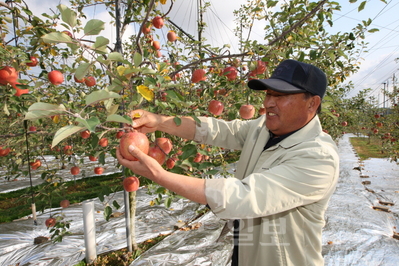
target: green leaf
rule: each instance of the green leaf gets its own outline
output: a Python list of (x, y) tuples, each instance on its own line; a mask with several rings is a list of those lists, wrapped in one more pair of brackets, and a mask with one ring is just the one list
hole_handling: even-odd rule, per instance
[(143, 74), (154, 74), (157, 72), (155, 70), (148, 68), (143, 68), (142, 71)]
[(181, 159), (182, 161), (186, 159), (191, 156), (195, 155), (197, 153), (197, 149), (195, 145), (193, 144), (187, 144), (189, 145), (185, 145), (182, 149), (183, 153), (181, 156)]
[(172, 201), (171, 197), (169, 197), (165, 199), (164, 204), (166, 208), (170, 208)]
[(115, 199), (113, 202), (113, 206), (117, 209), (119, 209), (121, 207), (117, 201)]
[(85, 35), (96, 35), (100, 33), (104, 28), (104, 24), (106, 24), (102, 21), (97, 19), (90, 19), (86, 24), (84, 28), (84, 31)]
[(108, 55), (108, 59), (114, 61), (116, 61), (120, 62), (124, 60), (122, 54), (118, 52), (112, 52)]
[(81, 126), (68, 125), (59, 129), (55, 134), (54, 138), (52, 142), (52, 147), (56, 146), (57, 144), (66, 138), (86, 128)]
[(96, 117), (92, 117), (86, 120), (81, 118), (76, 118), (76, 121), (80, 123), (82, 125), (89, 130), (89, 131), (94, 133), (95, 131), (96, 126), (100, 124), (100, 120)]
[(106, 120), (108, 122), (116, 122), (121, 123), (132, 124), (132, 118), (128, 119), (128, 117), (120, 116), (122, 115), (113, 114), (109, 116), (108, 116)]
[(80, 80), (81, 79), (85, 77), (89, 70), (91, 66), (91, 63), (83, 63), (79, 65), (75, 72), (75, 74), (76, 78)]
[(140, 67), (139, 66), (142, 62), (142, 55), (139, 53), (135, 53), (133, 58), (134, 64), (136, 67)]
[(364, 9), (367, 2), (368, 1), (364, 1), (359, 5), (358, 10), (358, 12), (362, 11)]
[(114, 92), (110, 92), (105, 90), (98, 90), (100, 91), (95, 91), (86, 96), (85, 101), (86, 99), (86, 105), (90, 105), (97, 102), (105, 100), (111, 98), (118, 98), (122, 97), (118, 94)]
[(33, 120), (41, 118), (47, 117), (58, 114), (64, 113), (66, 110), (65, 106), (61, 104), (59, 105), (50, 104), (46, 103), (39, 102), (31, 105), (28, 109), (28, 111), (25, 116), (25, 120)]
[(103, 212), (104, 218), (107, 220), (105, 221), (109, 221), (110, 217), (112, 213), (112, 208), (110, 206), (106, 206), (104, 210), (104, 214)]
[(378, 32), (380, 30), (378, 28), (374, 28), (367, 31), (370, 33)]
[(72, 41), (71, 37), (70, 37), (66, 34), (59, 32), (53, 32), (46, 34), (41, 37), (45, 43), (71, 43)]
[(181, 118), (180, 118), (176, 116), (177, 117), (173, 117), (175, 118), (173, 119), (176, 125), (179, 126), (181, 125)]
[(106, 48), (106, 47), (109, 43), (109, 39), (106, 38), (102, 36), (98, 36), (97, 38), (96, 36), (96, 40), (92, 47), (92, 48), (97, 49), (102, 48)]
[(56, 7), (60, 10), (61, 14), (61, 19), (70, 26), (73, 27), (76, 25), (77, 21), (77, 16), (76, 12), (66, 6), (67, 5), (60, 4), (60, 5)]

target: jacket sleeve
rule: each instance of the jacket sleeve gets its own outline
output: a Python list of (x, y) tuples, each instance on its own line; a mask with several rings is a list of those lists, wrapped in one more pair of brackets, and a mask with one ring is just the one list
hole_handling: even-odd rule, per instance
[[(213, 118), (209, 117), (200, 117), (201, 124), (197, 126), (194, 141), (215, 146), (231, 149), (241, 150), (252, 126), (258, 125), (259, 119), (243, 121), (241, 120), (226, 121)], [(248, 124), (252, 124), (249, 127)]]
[(245, 218), (253, 218), (266, 216), (278, 213), (307, 204), (313, 203), (329, 196), (334, 188), (338, 178), (339, 166), (339, 158), (335, 151), (325, 148), (320, 147), (318, 148), (311, 148), (294, 150), (287, 153), (280, 159), (278, 164), (270, 168), (261, 166), (258, 170), (241, 180), (235, 178), (219, 179), (210, 179), (206, 180), (206, 187), (205, 191), (208, 204), (216, 215), (220, 218), (238, 219)]

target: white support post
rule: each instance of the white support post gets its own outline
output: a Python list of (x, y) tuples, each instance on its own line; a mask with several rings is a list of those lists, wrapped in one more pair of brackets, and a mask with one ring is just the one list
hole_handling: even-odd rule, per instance
[(84, 234), (86, 254), (86, 263), (89, 264), (95, 261), (97, 256), (96, 249), (96, 231), (95, 227), (94, 208), (94, 201), (92, 200), (87, 200), (82, 202), (83, 208), (83, 216)]

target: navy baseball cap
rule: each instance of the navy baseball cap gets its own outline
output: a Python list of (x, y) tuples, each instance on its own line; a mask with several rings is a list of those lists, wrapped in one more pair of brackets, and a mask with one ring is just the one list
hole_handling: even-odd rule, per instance
[(270, 89), (274, 91), (285, 93), (298, 93), (309, 92), (322, 98), (325, 94), (327, 86), (327, 78), (325, 73), (317, 67), (310, 64), (305, 63), (290, 59), (288, 59), (280, 63), (274, 71), (272, 75), (269, 79), (253, 79), (248, 82), (248, 88), (255, 90), (265, 90)]

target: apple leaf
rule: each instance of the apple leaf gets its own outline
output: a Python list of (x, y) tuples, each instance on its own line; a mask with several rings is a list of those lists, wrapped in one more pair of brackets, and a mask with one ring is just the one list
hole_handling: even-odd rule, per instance
[(153, 91), (146, 86), (144, 85), (140, 85), (136, 87), (137, 90), (140, 94), (141, 95), (148, 101), (152, 101), (154, 99), (154, 95), (155, 96)]
[(33, 120), (58, 114), (60, 114), (66, 111), (66, 110), (65, 106), (61, 104), (59, 105), (50, 104), (46, 103), (39, 102), (31, 105), (28, 109), (28, 111), (25, 116), (25, 120)]
[(122, 62), (124, 60), (122, 54), (121, 54), (118, 52), (112, 52), (108, 55), (108, 59), (114, 61)]
[(110, 217), (112, 213), (112, 208), (110, 206), (106, 206), (104, 210), (103, 215), (106, 221), (109, 221)]
[(56, 7), (60, 10), (61, 14), (61, 19), (65, 22), (70, 26), (73, 27), (76, 25), (77, 21), (77, 16), (76, 12), (66, 6), (67, 5), (60, 4), (60, 5)]
[(100, 122), (98, 118), (96, 117), (92, 117), (86, 120), (81, 118), (76, 118), (77, 123), (78, 122), (86, 128), (91, 132), (95, 132), (95, 130), (96, 126), (100, 124)]
[(66, 34), (59, 32), (52, 32), (47, 34), (46, 34), (41, 37), (44, 42), (47, 43), (71, 43), (72, 41), (71, 37), (70, 37)]
[(91, 63), (83, 63), (79, 65), (75, 72), (75, 74), (76, 78), (80, 80), (81, 79), (85, 77), (89, 70), (91, 66)]
[(132, 119), (127, 116), (123, 116), (115, 114), (111, 114), (113, 115), (109, 115), (106, 120), (108, 122), (117, 122), (121, 123), (132, 124)]
[(142, 56), (141, 54), (136, 52), (134, 55), (133, 59), (135, 67), (139, 67), (142, 62)]
[(84, 31), (85, 35), (95, 35), (99, 34), (103, 29), (104, 31), (104, 24), (106, 24), (102, 21), (97, 19), (90, 19), (86, 24), (84, 28)]
[(174, 122), (175, 122), (176, 126), (180, 126), (182, 121), (181, 122), (181, 118), (180, 118), (176, 116), (176, 117), (173, 118)]
[(86, 99), (86, 105), (90, 105), (97, 102), (109, 99), (110, 98), (118, 98), (122, 97), (118, 94), (114, 92), (110, 92), (105, 90), (97, 90), (99, 91), (95, 91), (86, 96), (85, 101)]
[(183, 153), (181, 156), (181, 160), (184, 160), (190, 157), (191, 156), (195, 155), (197, 153), (197, 149), (195, 145), (193, 144), (187, 144), (189, 145), (185, 145), (182, 149)]
[(96, 40), (92, 47), (94, 49), (98, 51), (105, 52), (107, 52), (107, 46), (109, 43), (109, 39), (106, 38), (102, 36), (98, 36), (97, 38), (96, 36)]
[(77, 132), (81, 131), (82, 130), (86, 128), (81, 126), (68, 125), (59, 129), (55, 134), (54, 138), (52, 142), (52, 147), (56, 146), (57, 144), (66, 138)]

